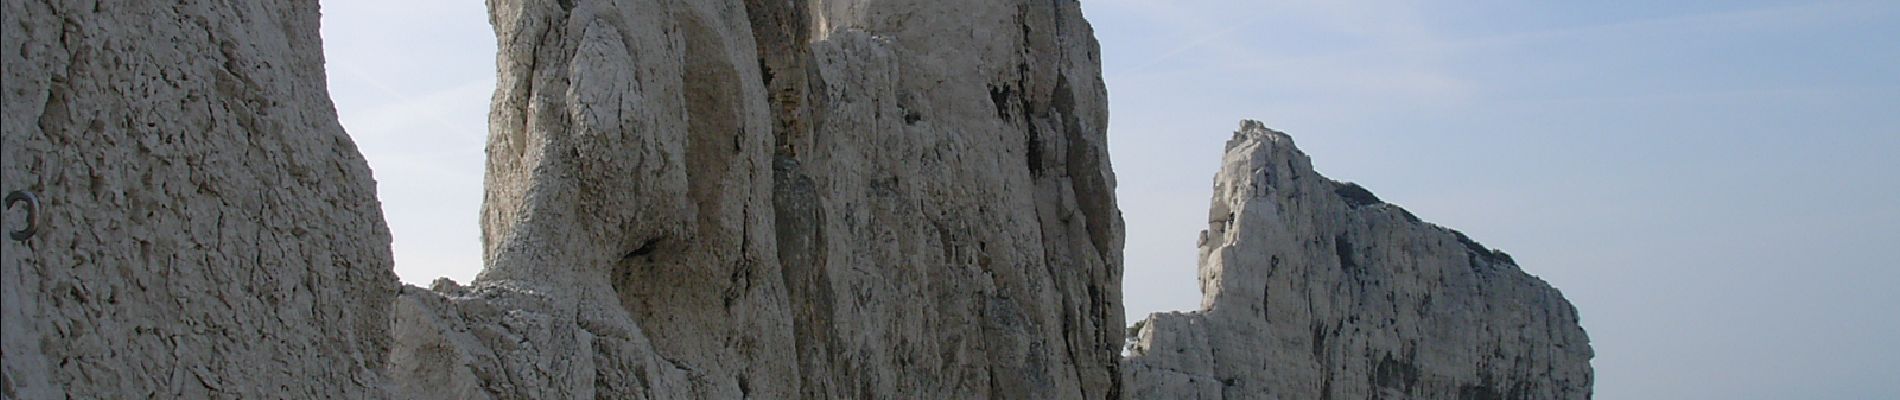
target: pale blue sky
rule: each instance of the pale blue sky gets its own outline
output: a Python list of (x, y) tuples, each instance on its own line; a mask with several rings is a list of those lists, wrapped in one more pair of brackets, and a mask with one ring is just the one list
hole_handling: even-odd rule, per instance
[[(1623, 1), (1617, 2), (1343, 2), (1084, 0), (1101, 42), (1111, 101), (1110, 140), (1128, 232), (1126, 288), (1129, 317), (1197, 307), (1194, 248), (1222, 145), (1241, 118), (1257, 119), (1293, 135), (1323, 174), (1364, 184), (1385, 199), (1513, 254), (1526, 270), (1551, 282), (1577, 305), (1597, 351), (1598, 399), (1900, 399), (1900, 179), (1900, 2)], [(396, 243), (397, 270), (406, 282), (425, 283), (438, 275), (466, 281), (480, 269), (477, 220), (487, 104), (493, 81), (493, 40), (481, 2), (462, 0), (323, 0), (331, 89), (343, 121), (373, 165)]]

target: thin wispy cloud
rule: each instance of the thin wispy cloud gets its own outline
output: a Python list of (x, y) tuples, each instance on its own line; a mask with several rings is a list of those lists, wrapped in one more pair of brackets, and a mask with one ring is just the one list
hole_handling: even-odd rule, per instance
[[(354, 65), (333, 63), (330, 67), (333, 71), (339, 68), (352, 76), (350, 83), (374, 89), (383, 96), (379, 102), (347, 120), (359, 124), (358, 128), (371, 129), (365, 133), (373, 135), (387, 133), (378, 128), (384, 125), (397, 124), (410, 125), (419, 120), (428, 122), (427, 128), (433, 128), (445, 133), (466, 131), (470, 122), (468, 118), (454, 118), (449, 115), (454, 111), (466, 108), (471, 102), (486, 106), (488, 95), (493, 89), (493, 81), (489, 79), (468, 81), (461, 84), (416, 95), (405, 94), (380, 78)], [(479, 136), (486, 132), (473, 132)]]
[[(1426, 44), (1444, 42), (1440, 30), (1431, 25), (1420, 4), (1406, 3), (1370, 5), (1351, 2), (1296, 1), (1255, 3), (1194, 7), (1198, 3), (1125, 2), (1117, 4), (1132, 7), (1152, 25), (1180, 30), (1172, 37), (1191, 38), (1138, 60), (1133, 68), (1107, 70), (1123, 82), (1150, 80), (1177, 80), (1184, 76), (1217, 76), (1229, 80), (1231, 89), (1274, 88), (1327, 93), (1332, 96), (1404, 98), (1420, 104), (1461, 102), (1474, 92), (1473, 83), (1450, 74), (1444, 66), (1445, 54)], [(1328, 39), (1326, 49), (1288, 57), (1290, 43)], [(1334, 32), (1334, 39), (1292, 38), (1282, 35), (1288, 30), (1316, 30)]]
[(1579, 38), (1645, 38), (1650, 39), (1683, 35), (1722, 35), (1746, 32), (1761, 32), (1813, 27), (1864, 20), (1891, 13), (1889, 8), (1880, 7), (1873, 3), (1816, 2), (1781, 6), (1773, 6), (1623, 21), (1589, 26), (1512, 34), (1447, 43), (1445, 47), (1466, 48), (1489, 46), (1521, 46)]
[(1183, 54), (1222, 40), (1232, 40), (1227, 37), (1247, 27), (1240, 25), (1231, 25), (1223, 29), (1215, 32), (1200, 34), (1197, 38), (1153, 56), (1146, 57), (1147, 61), (1122, 72), (1129, 74), (1138, 74), (1146, 71), (1158, 65), (1171, 62), (1180, 62), (1175, 59)]
[[(1282, 29), (1271, 21), (1298, 21), (1367, 43), (1358, 47), (1380, 49), (1385, 52), (1399, 52), (1439, 41), (1439, 34), (1427, 23), (1419, 8), (1412, 4), (1395, 5), (1387, 4), (1373, 5), (1355, 2), (1304, 1), (1227, 4), (1217, 7), (1175, 2), (1125, 1), (1116, 4), (1136, 9), (1157, 28), (1184, 30), (1177, 37), (1190, 39), (1177, 40), (1180, 44), (1144, 57), (1148, 61), (1121, 72), (1133, 74), (1170, 62), (1184, 65), (1199, 64), (1210, 61), (1229, 64), (1259, 62), (1264, 53), (1257, 47), (1265, 41), (1271, 40), (1276, 42), (1306, 40), (1279, 36)], [(1191, 52), (1215, 58), (1186, 60), (1178, 57)], [(1337, 55), (1341, 50), (1328, 50)], [(1272, 16), (1265, 19), (1256, 16)]]

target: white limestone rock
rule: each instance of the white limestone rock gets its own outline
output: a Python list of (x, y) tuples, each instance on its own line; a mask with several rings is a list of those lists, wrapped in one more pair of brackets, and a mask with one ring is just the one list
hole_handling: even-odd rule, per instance
[(1573, 307), (1546, 283), (1521, 271), (1507, 254), (1486, 248), (1455, 231), (1424, 222), (1354, 184), (1333, 181), (1317, 174), (1289, 137), (1248, 120), (1229, 142), (1215, 186), (1208, 230), (1202, 233), (1200, 277), (1204, 298), (1201, 312), (1154, 314), (1134, 327), (1127, 358), (1132, 399), (1583, 399), (1592, 393), (1591, 348)]
[(780, 1), (493, 1), (489, 4), (501, 47), (499, 80), (491, 122), (484, 228), (486, 270), (468, 288), (406, 289), (395, 312), (398, 329), (389, 372), (403, 397), (577, 398), (1119, 398), (1121, 223), (1105, 143), (1106, 108), (1095, 43), (1075, 1), (944, 2), (916, 0)]
[[(378, 376), (389, 344), (388, 309), (397, 291), (387, 232), (368, 166), (339, 125), (325, 86), (317, 4), (311, 1), (192, 2), (0, 0), (0, 161), (0, 189), (33, 191), (41, 200), (39, 233), (24, 242), (0, 239), (0, 335), (3, 339), (0, 399), (58, 399), (179, 398), (183, 399), (380, 398), (384, 381)], [(6, 229), (21, 229), (27, 216), (20, 207), (6, 211)]]
[[(1105, 143), (1106, 108), (1095, 42), (1076, 2), (873, 0), (816, 1), (490, 0), (501, 49), (483, 217), (486, 271), (467, 288), (450, 281), (398, 290), (369, 168), (337, 124), (325, 90), (314, 2), (262, 1), (237, 4), (0, 0), (4, 161), (0, 188), (30, 190), (42, 199), (40, 232), (28, 241), (2, 243), (0, 398), (400, 398), (407, 399), (678, 398), (1123, 398), (1125, 364), (1140, 398), (1575, 398), (1589, 395), (1589, 346), (1567, 302), (1504, 256), (1314, 173), (1285, 137), (1249, 124), (1231, 145), (1205, 249), (1206, 312), (1156, 315), (1142, 326), (1127, 364), (1118, 360), (1122, 232)], [(24, 218), (10, 208), (8, 229)]]

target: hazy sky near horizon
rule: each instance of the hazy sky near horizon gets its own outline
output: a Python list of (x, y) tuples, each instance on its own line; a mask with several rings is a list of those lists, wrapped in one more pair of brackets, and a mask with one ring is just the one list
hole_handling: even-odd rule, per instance
[[(1243, 117), (1291, 133), (1324, 175), (1363, 184), (1382, 198), (1514, 255), (1526, 271), (1549, 281), (1577, 306), (1596, 352), (1598, 399), (1895, 399), (1900, 394), (1900, 226), (1900, 1), (1453, 2), (1211, 1), (1083, 0), (1100, 42), (1111, 103), (1110, 145), (1127, 232), (1125, 293), (1130, 321), (1152, 312), (1197, 308), (1195, 237), (1202, 228), (1222, 145)], [(493, 89), (494, 42), (482, 2), (463, 0), (322, 0), (330, 85), (341, 119), (371, 163), (392, 232), (399, 276), (415, 285), (444, 275), (466, 283), (480, 270), (478, 213), (488, 100)]]

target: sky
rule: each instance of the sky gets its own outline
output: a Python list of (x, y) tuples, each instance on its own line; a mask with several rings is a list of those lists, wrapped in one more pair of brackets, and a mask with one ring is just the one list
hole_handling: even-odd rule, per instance
[[(1900, 399), (1900, 228), (1900, 2), (1880, 1), (1338, 2), (1334, 1), (1083, 0), (1100, 42), (1110, 99), (1109, 140), (1127, 232), (1125, 288), (1128, 318), (1199, 307), (1195, 251), (1223, 144), (1241, 119), (1256, 119), (1293, 136), (1323, 175), (1364, 185), (1386, 200), (1512, 254), (1524, 269), (1558, 287), (1578, 309), (1596, 352), (1597, 399)], [(323, 0), (324, 34), (331, 88), (341, 119), (374, 168), (402, 280), (418, 285), (443, 275), (466, 283), (480, 270), (478, 214), (487, 105), (493, 86), (494, 42), (482, 2), (462, 0)]]

